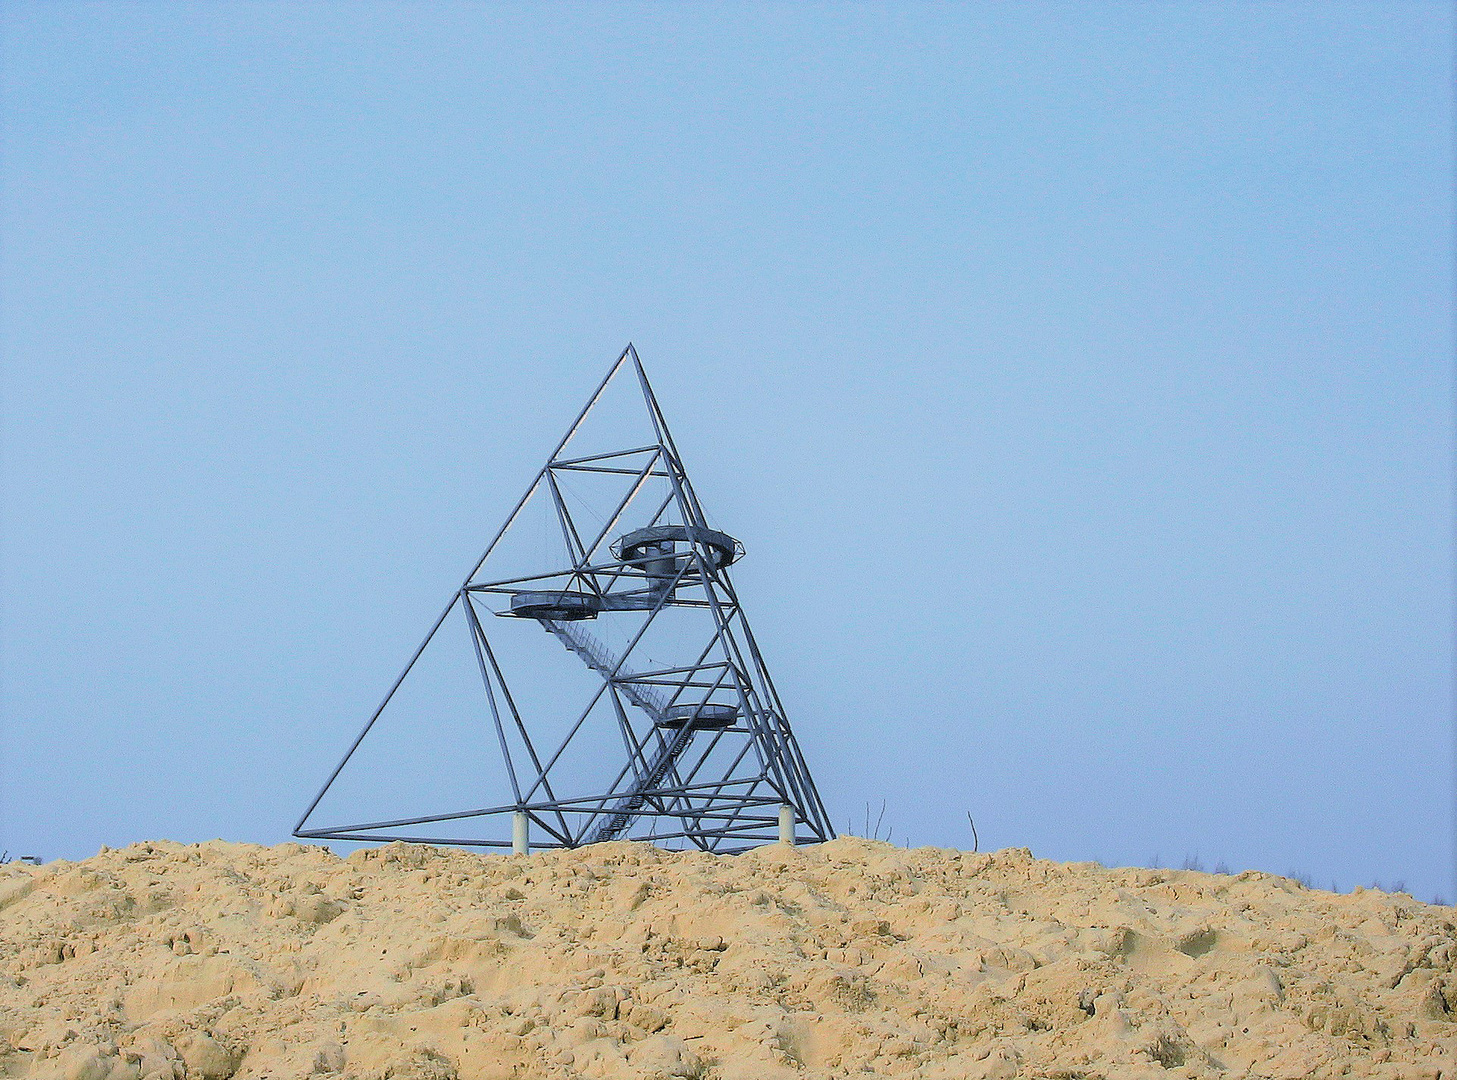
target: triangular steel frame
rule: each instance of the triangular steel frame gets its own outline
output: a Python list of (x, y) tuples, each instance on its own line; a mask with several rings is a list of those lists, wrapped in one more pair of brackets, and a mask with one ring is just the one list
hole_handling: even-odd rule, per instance
[[(709, 526), (634, 346), (623, 350), (384, 698), (299, 820), (293, 834), (301, 838), (344, 841), (406, 841), (510, 848), (511, 822), (527, 820), (539, 831), (532, 847), (571, 848), (603, 840), (633, 838), (730, 853), (782, 838), (787, 826), (796, 842), (825, 842), (835, 834), (730, 579), (728, 568), (744, 551), (737, 541)], [(510, 803), (410, 817), (324, 826), (309, 824), (312, 816), (457, 605), (464, 614), (485, 692), (484, 718), (493, 728), (512, 787)], [(486, 613), (539, 623), (602, 678), (595, 696), (552, 754), (537, 749), (492, 648)], [(532, 496), (544, 490), (553, 501), (569, 564), (500, 581), (478, 577)], [(630, 372), (639, 386), (656, 442), (577, 458), (563, 453), (613, 380)], [(591, 795), (559, 799), (552, 787), (552, 768), (602, 701), (609, 702), (622, 737), (623, 757)], [(655, 619), (672, 607), (699, 610), (710, 638), (695, 659), (633, 671), (634, 649)], [(621, 476), (630, 491), (602, 529), (581, 530), (561, 487), (573, 471)], [(627, 651), (616, 656), (579, 627), (582, 621), (619, 610), (645, 613)], [(612, 541), (614, 523), (649, 478), (665, 480), (669, 492), (644, 529)], [(429, 826), (470, 820), (505, 822), (469, 838), (431, 836)], [(504, 601), (507, 609), (493, 612), (487, 605)]]

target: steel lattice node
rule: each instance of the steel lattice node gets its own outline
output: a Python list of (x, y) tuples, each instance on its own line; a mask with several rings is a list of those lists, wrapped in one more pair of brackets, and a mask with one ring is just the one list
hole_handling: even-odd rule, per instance
[[(443, 842), (526, 850), (533, 831), (537, 847), (568, 847), (626, 837), (726, 853), (775, 840), (819, 842), (835, 836), (728, 573), (745, 549), (735, 537), (708, 523), (636, 352), (631, 345), (620, 355), (298, 823), (294, 835), (314, 839)], [(492, 750), (500, 791), (468, 766), (466, 791), (449, 797), (439, 776), (444, 766)], [(367, 757), (381, 744), (386, 763), (413, 756), (426, 762), (428, 773), (405, 784), (376, 784)], [(473, 689), (451, 694), (431, 671), (464, 671), (470, 669)], [(372, 816), (335, 808), (346, 785), (377, 810)], [(453, 722), (444, 753), (431, 756), (425, 744)], [(377, 808), (391, 797), (414, 801), (383, 818)], [(347, 823), (316, 824), (327, 816)]]

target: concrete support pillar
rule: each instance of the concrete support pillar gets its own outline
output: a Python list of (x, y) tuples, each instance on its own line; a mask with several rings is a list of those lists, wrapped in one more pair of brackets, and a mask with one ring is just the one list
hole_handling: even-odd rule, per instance
[(786, 804), (781, 804), (778, 809), (778, 841), (792, 846), (795, 842), (795, 818), (794, 809)]
[(526, 812), (518, 811), (513, 814), (512, 847), (514, 854), (529, 854), (529, 820)]

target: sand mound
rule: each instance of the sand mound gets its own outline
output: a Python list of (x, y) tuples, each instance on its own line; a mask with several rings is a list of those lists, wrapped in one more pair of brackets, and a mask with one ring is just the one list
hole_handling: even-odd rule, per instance
[(616, 842), (579, 851), (508, 858), (397, 844), (339, 859), (320, 847), (145, 843), (75, 863), (0, 868), (0, 1075), (95, 1080), (339, 1077), (378, 1080), (574, 1077), (740, 1080), (848, 1076), (1013, 1078), (1457, 1076), (1457, 994), (1453, 912), (1380, 892), (1333, 895), (1259, 872), (1232, 876), (1049, 863), (1018, 849), (981, 855), (845, 839), (811, 849), (772, 847), (729, 859)]

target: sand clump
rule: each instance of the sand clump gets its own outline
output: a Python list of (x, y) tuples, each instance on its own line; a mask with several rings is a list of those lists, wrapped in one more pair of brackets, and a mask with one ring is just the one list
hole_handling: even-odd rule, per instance
[(1075, 1080), (1195, 1077), (1457, 1077), (1457, 992), (1453, 911), (1376, 891), (1335, 896), (1259, 872), (1235, 876), (1044, 862), (1019, 849), (978, 855), (845, 838), (813, 848), (767, 847), (735, 858), (671, 852), (624, 842), (518, 858), (397, 844), (339, 858), (318, 846), (144, 843), (74, 863), (0, 867), (0, 1076), (95, 1080), (346, 1078), (350, 1080), (498, 1080), (559, 1077), (748, 1080), (849, 1076)]

